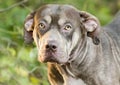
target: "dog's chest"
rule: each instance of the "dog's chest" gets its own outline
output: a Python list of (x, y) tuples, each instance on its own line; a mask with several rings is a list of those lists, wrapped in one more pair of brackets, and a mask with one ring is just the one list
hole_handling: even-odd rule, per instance
[[(67, 78), (68, 79), (73, 79), (71, 81), (75, 80), (73, 81), (75, 82), (76, 80), (77, 84), (78, 85), (79, 84), (84, 85), (97, 85), (94, 78), (90, 76), (90, 74), (86, 71), (84, 71), (84, 72), (77, 69), (76, 71), (76, 69), (72, 67), (72, 69), (70, 66), (66, 66), (66, 68), (64, 68), (66, 72)], [(81, 82), (81, 83), (80, 84), (80, 82)], [(82, 83), (83, 83), (84, 84), (82, 84)]]

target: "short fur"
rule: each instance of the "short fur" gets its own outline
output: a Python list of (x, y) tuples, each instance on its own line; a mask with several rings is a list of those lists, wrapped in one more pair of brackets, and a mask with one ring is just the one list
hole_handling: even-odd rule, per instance
[(30, 43), (34, 40), (38, 49), (38, 60), (41, 62), (47, 62), (48, 64), (48, 77), (51, 84), (52, 85), (105, 85), (120, 85), (120, 13), (118, 13), (118, 16), (109, 24), (102, 28), (101, 29), (100, 24), (97, 18), (89, 13), (82, 11), (79, 10), (69, 5), (57, 5), (53, 4), (51, 5), (46, 5), (39, 8), (39, 9), (34, 12), (30, 13), (27, 17), (25, 21), (24, 36), (25, 42)]

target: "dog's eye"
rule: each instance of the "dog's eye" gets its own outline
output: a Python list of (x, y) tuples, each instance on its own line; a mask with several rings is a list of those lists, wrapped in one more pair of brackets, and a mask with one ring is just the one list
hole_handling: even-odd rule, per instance
[(39, 25), (40, 29), (44, 29), (45, 28), (45, 24), (44, 23), (40, 23)]
[(66, 30), (70, 30), (72, 28), (71, 25), (66, 25), (64, 29)]

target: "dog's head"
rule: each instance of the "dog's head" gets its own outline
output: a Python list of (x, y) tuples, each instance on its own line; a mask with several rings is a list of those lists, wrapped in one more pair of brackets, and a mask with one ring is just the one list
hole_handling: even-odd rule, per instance
[(39, 8), (39, 9), (34, 12), (30, 13), (27, 17), (25, 21), (24, 36), (25, 42), (29, 43), (33, 41), (34, 40), (37, 46), (38, 50), (38, 60), (40, 60), (42, 62), (55, 62), (63, 64), (67, 62), (70, 58), (70, 54), (71, 54), (73, 49), (79, 44), (80, 39), (84, 38), (82, 37), (84, 36), (91, 37), (91, 40), (92, 38), (94, 44), (97, 45), (99, 44), (99, 39), (98, 34), (100, 29), (98, 20), (92, 15), (86, 12), (77, 10), (77, 9), (71, 6), (67, 5), (46, 5)]

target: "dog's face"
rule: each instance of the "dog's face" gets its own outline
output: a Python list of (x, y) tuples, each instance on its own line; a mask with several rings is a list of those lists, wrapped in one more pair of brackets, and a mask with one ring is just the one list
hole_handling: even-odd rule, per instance
[(64, 5), (45, 5), (36, 11), (32, 13), (26, 18), (25, 25), (24, 34), (25, 32), (25, 41), (29, 43), (30, 42), (32, 41), (32, 37), (33, 38), (37, 46), (38, 50), (38, 60), (42, 62), (56, 62), (62, 64), (64, 64), (68, 62), (71, 57), (70, 56), (75, 48), (76, 48), (79, 43), (80, 40), (85, 36), (86, 36), (88, 32), (89, 34), (87, 35), (93, 39), (93, 43), (98, 44), (99, 42), (99, 38), (98, 40), (97, 34), (99, 30), (99, 24), (96, 18), (93, 16), (85, 12), (79, 11), (73, 7), (72, 6)]

